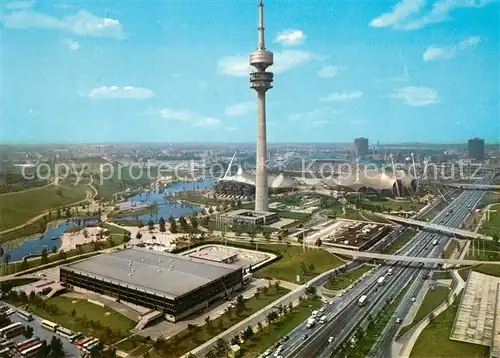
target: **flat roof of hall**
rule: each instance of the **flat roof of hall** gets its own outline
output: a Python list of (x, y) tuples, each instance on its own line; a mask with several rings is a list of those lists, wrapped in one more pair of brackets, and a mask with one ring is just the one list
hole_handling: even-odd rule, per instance
[(64, 266), (64, 269), (98, 279), (134, 289), (166, 297), (172, 299), (181, 296), (237, 270), (242, 270), (239, 266), (225, 264), (179, 255), (137, 248), (133, 248), (95, 256), (82, 261)]

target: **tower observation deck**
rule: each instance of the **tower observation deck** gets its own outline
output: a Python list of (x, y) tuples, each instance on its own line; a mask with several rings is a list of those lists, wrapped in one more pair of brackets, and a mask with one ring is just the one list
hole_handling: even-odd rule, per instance
[(264, 5), (262, 0), (260, 0), (258, 5), (259, 11), (258, 44), (257, 50), (250, 54), (249, 64), (256, 69), (250, 73), (250, 88), (254, 89), (257, 93), (257, 135), (256, 176), (255, 211), (268, 211), (268, 183), (266, 163), (267, 159), (266, 117), (266, 91), (272, 88), (273, 76), (273, 72), (267, 72), (266, 69), (273, 65), (273, 53), (265, 48), (264, 27)]

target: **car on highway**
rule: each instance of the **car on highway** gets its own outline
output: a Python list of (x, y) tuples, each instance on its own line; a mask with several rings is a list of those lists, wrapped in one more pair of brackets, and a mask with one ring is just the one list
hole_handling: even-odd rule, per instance
[(332, 343), (333, 342), (335, 338), (332, 336), (330, 336), (328, 340), (328, 343)]
[(396, 321), (397, 324), (399, 324), (403, 321), (402, 320), (401, 318), (397, 318)]
[(309, 337), (308, 333), (307, 335), (306, 333), (303, 337), (303, 340), (307, 340)]
[(415, 296), (414, 298), (413, 296), (411, 299), (411, 302), (415, 302), (416, 300)]
[(263, 357), (267, 357), (271, 355), (272, 354), (272, 350), (271, 349), (267, 349), (263, 354)]

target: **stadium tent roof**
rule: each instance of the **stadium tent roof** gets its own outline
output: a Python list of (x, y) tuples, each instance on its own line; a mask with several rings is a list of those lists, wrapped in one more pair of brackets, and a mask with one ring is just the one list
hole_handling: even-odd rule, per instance
[(396, 170), (396, 178), (392, 172), (388, 172), (378, 169), (376, 170), (360, 170), (359, 173), (353, 172), (334, 178), (327, 179), (323, 182), (330, 186), (342, 186), (351, 188), (355, 190), (358, 190), (362, 188), (369, 188), (377, 191), (388, 190), (392, 190), (398, 179), (405, 188), (409, 188), (414, 180), (411, 175), (402, 170)]
[[(270, 188), (279, 189), (294, 188), (299, 184), (295, 179), (288, 177), (281, 173), (277, 176), (268, 175), (268, 184)], [(227, 176), (220, 179), (220, 181), (236, 182), (250, 185), (255, 186), (256, 181), (255, 180), (256, 175), (245, 171), (240, 167), (235, 175), (231, 176)]]

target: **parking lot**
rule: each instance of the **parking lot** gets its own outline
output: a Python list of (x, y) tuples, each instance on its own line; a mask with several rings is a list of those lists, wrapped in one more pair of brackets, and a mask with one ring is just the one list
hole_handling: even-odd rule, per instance
[[(12, 322), (21, 322), (23, 325), (32, 327), (34, 331), (33, 337), (38, 337), (42, 340), (46, 340), (49, 345), (54, 335), (60, 338), (63, 344), (63, 348), (65, 353), (65, 357), (80, 357), (80, 351), (71, 343), (66, 338), (57, 336), (56, 334), (48, 330), (41, 327), (41, 323), (42, 319), (38, 317), (33, 315), (33, 320), (29, 322), (20, 317), (17, 313), (14, 313), (9, 316)], [(22, 335), (21, 335), (11, 338), (16, 344), (22, 342), (27, 339)], [(2, 305), (5, 305), (14, 308), (14, 307), (2, 301)]]

